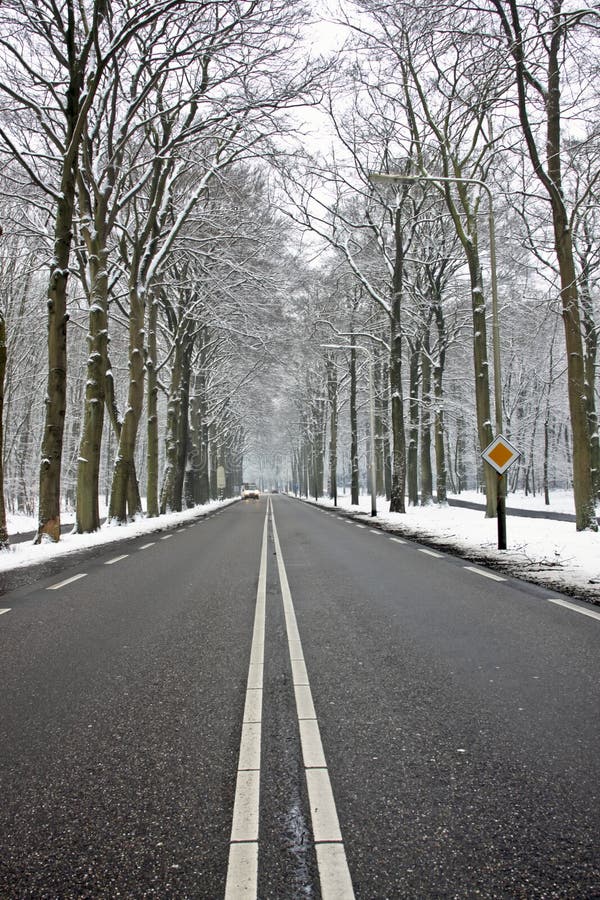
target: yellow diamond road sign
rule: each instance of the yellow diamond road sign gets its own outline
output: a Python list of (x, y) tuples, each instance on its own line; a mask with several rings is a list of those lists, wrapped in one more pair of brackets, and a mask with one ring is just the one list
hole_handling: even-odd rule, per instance
[(500, 434), (494, 440), (481, 454), (482, 458), (496, 470), (501, 475), (512, 465), (521, 454), (505, 437)]

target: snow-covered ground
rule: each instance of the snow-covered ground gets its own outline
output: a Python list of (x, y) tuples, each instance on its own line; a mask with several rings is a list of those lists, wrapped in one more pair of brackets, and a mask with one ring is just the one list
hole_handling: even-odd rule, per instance
[[(508, 550), (497, 551), (497, 520), (485, 519), (482, 511), (448, 506), (409, 507), (405, 515), (386, 512), (387, 504), (383, 498), (378, 498), (378, 516), (374, 521), (388, 530), (393, 530), (427, 543), (440, 546), (523, 578), (600, 604), (600, 533), (576, 533), (574, 522), (562, 522), (545, 519), (507, 516)], [(89, 546), (96, 546), (170, 527), (208, 513), (230, 501), (214, 502), (194, 509), (150, 519), (142, 519), (124, 526), (104, 526), (94, 535), (63, 535), (58, 544), (46, 543), (37, 547), (28, 542), (12, 545), (9, 551), (0, 553), (0, 571), (32, 565), (38, 562), (75, 552)], [(544, 507), (543, 498), (510, 494), (506, 505), (522, 508), (545, 509), (555, 512), (573, 512), (572, 494), (566, 491), (553, 493), (550, 507)], [(339, 508), (361, 517), (370, 513), (370, 496), (364, 494), (358, 507), (350, 506), (350, 495), (339, 496)], [(9, 534), (34, 532), (37, 522), (32, 518), (8, 516)], [(474, 492), (462, 492), (460, 499), (482, 503), (482, 495)], [(331, 506), (331, 501), (322, 498), (320, 505)], [(69, 514), (63, 514), (62, 521), (69, 522)]]
[[(506, 501), (507, 507), (562, 513), (575, 514), (573, 492), (566, 490), (557, 490), (550, 493), (550, 506), (545, 505), (543, 494), (538, 493), (534, 496), (530, 494), (526, 496), (522, 491), (509, 494)], [(479, 503), (485, 503), (484, 495), (475, 491), (464, 491), (459, 495), (449, 495), (451, 499), (457, 499)]]
[[(574, 522), (561, 522), (548, 519), (507, 516), (507, 551), (497, 550), (497, 520), (485, 518), (483, 511), (447, 506), (407, 507), (406, 514), (388, 513), (386, 499), (379, 497), (378, 502), (378, 516), (373, 521), (389, 529), (432, 545), (438, 545), (471, 559), (483, 562), (516, 576), (600, 604), (600, 533), (576, 532)], [(574, 513), (571, 492), (563, 491), (552, 494), (550, 507), (544, 506), (543, 498), (512, 494), (507, 499), (507, 507)], [(338, 496), (338, 508), (357, 515), (370, 517), (371, 503), (370, 495), (361, 495), (359, 507), (350, 505), (350, 495)], [(482, 503), (483, 497), (475, 492), (462, 492), (459, 499)], [(332, 506), (332, 501), (325, 499), (318, 502), (325, 506)]]

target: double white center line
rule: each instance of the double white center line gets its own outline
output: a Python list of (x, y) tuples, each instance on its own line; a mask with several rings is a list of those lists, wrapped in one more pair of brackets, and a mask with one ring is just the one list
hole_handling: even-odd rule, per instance
[(228, 869), (225, 893), (225, 900), (249, 900), (257, 896), (259, 807), (260, 797), (260, 759), (264, 657), (264, 642), (267, 564), (268, 509), (264, 524), (253, 636), (247, 684), (234, 806)]
[[(353, 900), (354, 894), (316, 715), (293, 604), (275, 521), (272, 516), (272, 523), (278, 570), (283, 602), (298, 721), (322, 896), (323, 900)], [(271, 506), (270, 497), (264, 525), (256, 608), (238, 767), (225, 900), (256, 900), (258, 875), (258, 844), (260, 789), (260, 752), (264, 662), (268, 516)]]

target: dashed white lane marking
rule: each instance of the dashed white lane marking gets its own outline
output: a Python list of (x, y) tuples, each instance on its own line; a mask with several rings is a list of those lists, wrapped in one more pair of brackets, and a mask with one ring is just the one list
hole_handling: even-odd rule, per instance
[(301, 719), (299, 723), (301, 743), (304, 765), (306, 769), (313, 768), (326, 768), (326, 762), (322, 745), (318, 723), (317, 719)]
[(166, 535), (159, 538), (162, 540), (167, 540), (172, 538), (174, 536), (172, 535)]
[(256, 900), (256, 890), (258, 871), (258, 842), (240, 842), (231, 844), (230, 849), (228, 874), (226, 900)]
[(87, 573), (80, 573), (69, 578), (54, 585), (48, 587), (47, 590), (56, 590), (68, 585), (82, 578), (86, 577)]
[(106, 565), (112, 565), (124, 559), (128, 558), (129, 554), (124, 554), (103, 563)]
[(225, 893), (225, 900), (256, 900), (257, 893), (261, 745), (266, 593), (268, 518), (268, 505), (264, 523), (254, 624), (241, 737)]
[(12, 610), (10, 609), (12, 608), (1, 608), (0, 611), (0, 615), (7, 613)]
[(469, 566), (465, 566), (464, 569), (480, 575), (489, 579), (497, 581), (505, 581), (506, 579), (502, 577), (476, 567)]
[(290, 589), (274, 516), (272, 512), (272, 524), (279, 578), (283, 602), (300, 734), (320, 881), (322, 900), (354, 900), (355, 896), (347, 861), (334, 798), (316, 716)]
[(388, 540), (401, 544), (407, 543), (403, 540), (395, 537), (392, 537)]
[(600, 613), (577, 605), (561, 599), (559, 598), (547, 598), (549, 602), (559, 605), (584, 615), (600, 620)]
[(422, 548), (419, 548), (419, 552), (430, 556), (436, 558), (443, 558), (443, 554), (441, 554), (437, 552)]
[(138, 549), (143, 550), (144, 550), (149, 548), (155, 545), (155, 542), (151, 542), (144, 545), (143, 545)]
[(352, 885), (343, 844), (335, 843), (322, 843), (316, 845), (317, 862), (320, 874), (321, 888), (322, 897), (339, 898), (350, 898), (354, 896)]
[(359, 524), (355, 524), (355, 527), (363, 529), (367, 527), (366, 526)]
[(322, 842), (342, 842), (342, 838), (331, 785), (327, 768), (323, 767), (305, 770), (307, 783), (314, 839), (317, 845)]

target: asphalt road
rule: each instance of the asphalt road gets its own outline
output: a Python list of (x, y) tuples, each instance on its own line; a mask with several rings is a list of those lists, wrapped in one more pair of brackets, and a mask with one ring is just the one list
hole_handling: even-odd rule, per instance
[(0, 597), (0, 693), (0, 898), (41, 898), (306, 898), (381, 900), (385, 898), (599, 898), (600, 880), (598, 613), (551, 592), (507, 578), (317, 508), (280, 496), (272, 498), (274, 525), (265, 500), (240, 502), (190, 527), (130, 540), (68, 561), (62, 572), (44, 570)]

